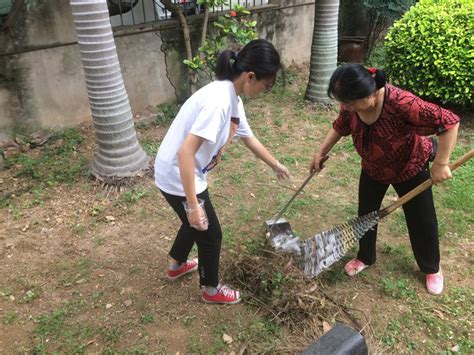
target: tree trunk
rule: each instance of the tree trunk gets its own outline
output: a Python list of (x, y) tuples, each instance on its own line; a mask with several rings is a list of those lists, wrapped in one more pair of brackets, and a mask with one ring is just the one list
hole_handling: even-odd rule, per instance
[[(186, 18), (181, 8), (177, 5), (173, 4), (171, 0), (162, 0), (161, 2), (166, 9), (176, 15), (178, 19), (183, 35), (184, 42), (186, 51), (186, 59), (192, 61), (193, 57), (192, 49), (191, 44), (190, 33)], [(192, 93), (196, 92), (197, 88), (197, 75), (192, 69), (188, 68), (188, 76), (190, 84), (191, 92)]]
[(202, 31), (201, 36), (201, 40), (200, 47), (204, 46), (206, 40), (207, 32), (209, 17), (209, 6), (205, 5), (204, 6), (204, 17)]
[(315, 4), (315, 11), (313, 37), (311, 51), (310, 74), (309, 81), (306, 92), (306, 99), (320, 103), (328, 103), (332, 101), (327, 95), (327, 90), (330, 77), (337, 65), (338, 25), (339, 0), (317, 0)]
[(127, 92), (125, 88), (115, 46), (106, 0), (70, 0), (71, 7), (83, 65), (96, 136), (97, 148), (94, 160), (91, 165), (91, 173), (98, 179), (131, 177), (149, 167), (149, 158), (140, 145), (137, 138)]
[(3, 30), (7, 32), (12, 32), (13, 30), (14, 25), (16, 22), (19, 14), (22, 10), (25, 3), (25, 0), (17, 0), (13, 1), (12, 6), (8, 15), (3, 25)]

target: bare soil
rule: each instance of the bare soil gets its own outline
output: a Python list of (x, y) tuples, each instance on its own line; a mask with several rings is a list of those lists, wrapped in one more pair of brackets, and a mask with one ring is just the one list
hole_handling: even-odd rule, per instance
[[(268, 352), (295, 353), (303, 349), (307, 342), (297, 342), (298, 334), (283, 326), (280, 334), (264, 330), (267, 321), (260, 321), (265, 309), (245, 302), (231, 306), (208, 305), (201, 302), (197, 274), (172, 282), (166, 279), (167, 254), (178, 226), (178, 220), (157, 190), (151, 177), (141, 178), (130, 193), (108, 191), (82, 173), (71, 183), (56, 184), (37, 191), (40, 180), (15, 176), (21, 167), (15, 166), (0, 172), (0, 193), (11, 198), (11, 203), (0, 210), (0, 354), (19, 353), (79, 352), (92, 353), (246, 353), (264, 352), (267, 341), (270, 345)], [(230, 248), (242, 252), (239, 247), (250, 239), (263, 238), (261, 225), (276, 212), (306, 177), (308, 159), (336, 113), (330, 109), (324, 113), (311, 106), (302, 107), (308, 116), (320, 115), (319, 130), (307, 116), (299, 120), (286, 120), (294, 115), (294, 107), (276, 112), (264, 102), (256, 101), (249, 113), (250, 118), (262, 126), (256, 130), (258, 136), (267, 138), (276, 154), (296, 157), (289, 165), (294, 177), (290, 183), (278, 184), (270, 171), (254, 158), (246, 156), (242, 146), (231, 149), (225, 162), (212, 175), (210, 184), (227, 240), (224, 244), (222, 264), (232, 259)], [(350, 279), (340, 274), (343, 263), (336, 264), (334, 273), (324, 277), (325, 291), (340, 309), (330, 316), (324, 314), (314, 326), (321, 335), (327, 325), (348, 318), (346, 311), (363, 326), (372, 353), (393, 352), (409, 352), (406, 343), (395, 343), (392, 347), (381, 341), (377, 333), (385, 328), (394, 314), (412, 317), (410, 302), (381, 295), (379, 275), (386, 275), (393, 256), (381, 254), (379, 263), (367, 270), (368, 275)], [(322, 204), (308, 206), (292, 216), (292, 223), (304, 236), (321, 231), (354, 215), (356, 176), (346, 185), (336, 185), (337, 176), (345, 173), (340, 171), (334, 177), (328, 167), (303, 194), (303, 198), (320, 199)], [(471, 287), (470, 271), (473, 246), (472, 235), (458, 235), (451, 231), (443, 245), (443, 266), (449, 288)], [(91, 162), (94, 150), (94, 134), (90, 125), (79, 128), (83, 139), (70, 163), (82, 156)], [(381, 226), (379, 230), (385, 244), (409, 246), (407, 237), (394, 228), (397, 216)], [(429, 298), (424, 289), (423, 277), (412, 261), (399, 273), (414, 280), (411, 286), (423, 298)], [(140, 142), (159, 143), (167, 128), (150, 126), (139, 130)], [(413, 340), (420, 352), (430, 335), (414, 329)], [(345, 164), (348, 154), (341, 153), (331, 156), (332, 164)], [(430, 308), (436, 318), (448, 317), (441, 307), (437, 313)], [(286, 143), (279, 144), (274, 140), (286, 136)], [(42, 148), (25, 153), (33, 157)], [(248, 161), (254, 164), (249, 174)], [(463, 247), (452, 251), (459, 242)], [(457, 345), (446, 343), (444, 349)], [(282, 124), (275, 120), (282, 116)]]

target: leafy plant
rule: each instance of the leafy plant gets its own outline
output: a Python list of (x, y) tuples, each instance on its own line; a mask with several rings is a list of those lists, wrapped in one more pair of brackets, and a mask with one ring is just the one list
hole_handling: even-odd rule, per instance
[(141, 316), (141, 322), (144, 324), (149, 324), (155, 322), (156, 320), (155, 314), (151, 313), (148, 313)]
[(3, 320), (3, 324), (5, 325), (9, 325), (13, 323), (17, 317), (16, 313), (13, 310), (9, 310), (5, 316), (4, 316)]
[(216, 65), (217, 57), (222, 49), (228, 47), (244, 45), (253, 39), (258, 38), (255, 29), (257, 22), (248, 18), (251, 12), (244, 7), (234, 3), (232, 10), (227, 14), (219, 16), (214, 23), (214, 27), (218, 30), (216, 34), (207, 36), (203, 44), (199, 49), (199, 54), (192, 58), (192, 60), (184, 60), (183, 63), (187, 65), (191, 70), (198, 71), (203, 71), (212, 81)]
[(471, 103), (474, 96), (474, 59), (472, 16), (474, 12), (474, 3), (470, 0), (421, 0), (406, 13), (400, 20), (395, 23), (388, 33), (385, 44), (388, 62), (387, 69), (394, 83), (428, 99), (462, 106)]
[(159, 126), (165, 126), (170, 124), (174, 119), (178, 113), (179, 111), (179, 105), (178, 105), (174, 103), (163, 103), (157, 106), (160, 112), (157, 116), (156, 120), (156, 124)]
[(405, 299), (409, 298), (413, 299), (417, 297), (416, 291), (407, 279), (398, 279), (391, 277), (385, 277), (381, 279), (382, 288), (383, 292), (388, 295), (394, 298), (399, 299)]
[(142, 190), (134, 188), (125, 192), (123, 196), (125, 201), (129, 203), (134, 203), (141, 199), (147, 195), (147, 191)]

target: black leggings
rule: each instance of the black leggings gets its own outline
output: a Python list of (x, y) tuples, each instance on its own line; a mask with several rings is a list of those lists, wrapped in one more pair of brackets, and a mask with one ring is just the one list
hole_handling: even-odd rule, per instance
[[(432, 189), (429, 188), (402, 206), (403, 207), (411, 244), (417, 264), (422, 272), (427, 273), (435, 273), (439, 271), (440, 254), (439, 250), (438, 229), (437, 218), (433, 200)], [(374, 180), (363, 171), (360, 176), (359, 187), (359, 216), (380, 209), (381, 204), (389, 185), (378, 182)], [(368, 265), (375, 263), (376, 259), (376, 249), (377, 225), (373, 229), (368, 231), (359, 242), (359, 250), (357, 258)], [(430, 178), (430, 172), (427, 164), (422, 171), (408, 181), (392, 185), (400, 198), (402, 196), (424, 181)]]
[(197, 195), (197, 197), (205, 201), (205, 209), (209, 222), (209, 228), (205, 231), (199, 231), (190, 226), (183, 204), (186, 199), (185, 197), (172, 195), (160, 190), (163, 195), (172, 208), (176, 212), (182, 223), (169, 254), (171, 257), (179, 262), (185, 262), (188, 258), (190, 252), (195, 242), (197, 244), (199, 264), (198, 268), (200, 279), (200, 285), (207, 286), (217, 287), (219, 281), (218, 276), (218, 271), (221, 245), (222, 233), (220, 224), (212, 204), (207, 190)]

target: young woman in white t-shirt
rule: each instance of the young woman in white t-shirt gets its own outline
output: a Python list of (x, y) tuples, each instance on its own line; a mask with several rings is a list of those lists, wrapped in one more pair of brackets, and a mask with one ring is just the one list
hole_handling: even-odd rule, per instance
[[(206, 179), (207, 174), (220, 160), (227, 145), (234, 136), (240, 137), (248, 149), (273, 169), (279, 179), (290, 177), (288, 169), (277, 161), (253, 134), (248, 124), (239, 95), (253, 97), (264, 91), (271, 89), (274, 84), (277, 73), (282, 67), (278, 53), (270, 42), (261, 39), (251, 41), (237, 53), (229, 50), (224, 51), (218, 58), (216, 73), (216, 80), (200, 89), (185, 102), (170, 127), (160, 147), (155, 162), (155, 182), (167, 201), (177, 214), (182, 223), (170, 252), (170, 264), (166, 273), (170, 279), (175, 279), (199, 269), (200, 284), (203, 290), (202, 298), (205, 302), (233, 304), (240, 301), (240, 292), (219, 283), (218, 273), (222, 234), (220, 224), (209, 197)], [(187, 260), (194, 243), (198, 244), (198, 260)]]

